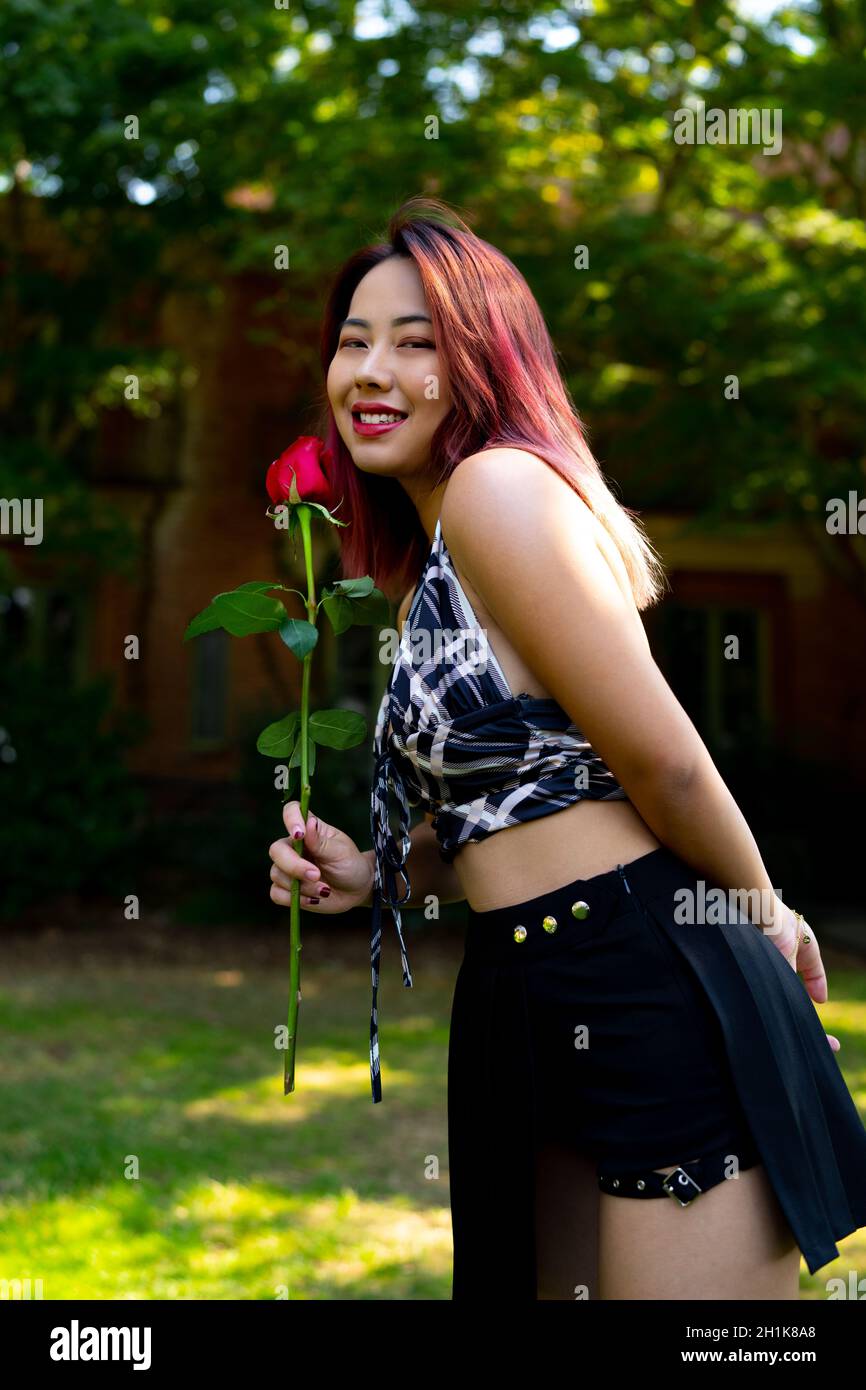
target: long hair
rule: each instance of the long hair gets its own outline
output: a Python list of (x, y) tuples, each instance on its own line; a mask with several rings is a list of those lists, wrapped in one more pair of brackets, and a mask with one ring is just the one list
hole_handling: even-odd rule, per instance
[[(587, 443), (586, 431), (560, 373), (551, 339), (539, 306), (522, 274), (502, 252), (476, 235), (448, 205), (434, 198), (412, 197), (390, 219), (387, 242), (366, 246), (351, 256), (335, 276), (327, 301), (321, 336), (322, 372), (326, 377), (355, 288), (368, 271), (392, 256), (411, 257), (418, 269), (452, 396), (452, 406), (431, 440), (431, 464), (436, 484), (443, 483), (466, 456), (494, 447), (522, 447), (544, 460), (575, 490), (607, 530), (621, 553), (639, 611), (656, 602), (668, 580), (636, 513), (623, 506), (613, 494)], [(430, 543), (413, 504), (397, 479), (368, 475), (354, 465), (326, 400), (319, 430), (332, 452), (336, 490), (346, 501), (337, 515), (352, 522), (339, 530), (343, 578), (369, 574), (392, 602), (417, 582)]]

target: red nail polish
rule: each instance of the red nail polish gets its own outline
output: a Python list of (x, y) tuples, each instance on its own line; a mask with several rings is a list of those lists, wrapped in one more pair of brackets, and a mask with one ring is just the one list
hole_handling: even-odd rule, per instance
[(320, 891), (320, 896), (325, 897), (329, 896), (331, 891), (329, 887), (323, 887)]

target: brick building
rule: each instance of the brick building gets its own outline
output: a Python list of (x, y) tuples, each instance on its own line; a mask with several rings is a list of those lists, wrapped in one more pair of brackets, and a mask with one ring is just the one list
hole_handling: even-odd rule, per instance
[[(93, 488), (130, 520), (141, 544), (134, 580), (108, 574), (70, 590), (62, 573), (45, 567), (36, 548), (14, 547), (24, 584), (4, 598), (0, 621), (36, 655), (58, 666), (62, 679), (97, 670), (115, 673), (122, 702), (140, 711), (150, 730), (146, 739), (130, 756), (134, 770), (158, 780), (220, 781), (232, 776), (237, 764), (236, 721), (239, 710), (258, 701), (272, 719), (297, 706), (300, 667), (271, 635), (238, 640), (216, 631), (185, 645), (181, 639), (188, 620), (217, 592), (249, 579), (281, 578), (302, 588), (302, 569), (292, 570), (287, 541), (265, 517), (264, 475), (268, 464), (292, 438), (315, 427), (306, 388), (314, 342), (303, 344), (308, 368), (294, 372), (282, 353), (247, 342), (245, 332), (264, 287), (251, 276), (225, 282), (211, 299), (171, 296), (161, 314), (160, 333), (191, 366), (190, 378), (169, 408), (148, 422), (119, 409), (103, 415), (90, 469)], [(690, 516), (645, 512), (643, 518), (667, 568), (673, 591), (643, 616), (656, 658), (702, 735), (717, 748), (733, 747), (765, 729), (795, 756), (813, 756), (866, 780), (866, 692), (862, 656), (866, 640), (866, 608), (826, 562), (827, 535), (818, 538), (786, 526), (752, 526), (710, 535), (696, 530)], [(323, 622), (314, 703), (346, 703), (371, 716), (384, 677), (371, 628), (352, 629), (337, 642)], [(314, 526), (319, 583), (336, 573), (336, 536)], [(732, 663), (723, 652), (730, 634), (740, 640), (740, 658)], [(140, 659), (127, 661), (123, 650), (130, 635), (139, 639)], [(623, 499), (629, 501), (628, 479), (619, 478)], [(860, 536), (845, 539), (852, 547), (866, 544)]]

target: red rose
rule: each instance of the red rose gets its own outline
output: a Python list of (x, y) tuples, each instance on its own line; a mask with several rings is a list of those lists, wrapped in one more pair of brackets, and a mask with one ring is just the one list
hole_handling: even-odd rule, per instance
[[(266, 477), (266, 489), (273, 503), (318, 503), (331, 510), (337, 502), (333, 486), (326, 469), (333, 464), (331, 452), (319, 437), (301, 436), (282, 453), (269, 467)], [(293, 481), (296, 485), (296, 496), (292, 489)]]

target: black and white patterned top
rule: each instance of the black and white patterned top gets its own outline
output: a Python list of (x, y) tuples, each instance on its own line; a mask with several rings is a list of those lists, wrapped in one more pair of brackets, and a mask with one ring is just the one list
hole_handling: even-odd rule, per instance
[[(628, 799), (623, 788), (555, 700), (512, 692), (454, 570), (438, 521), (433, 542), (401, 633), (400, 648), (378, 711), (373, 742), (375, 765), (371, 801), (371, 830), (375, 855), (371, 947), (372, 991), (370, 1058), (373, 1102), (381, 1100), (377, 1006), (383, 905), (392, 909), (400, 946), (404, 987), (413, 986), (399, 910), (411, 897), (406, 861), (410, 848), (410, 807), (421, 805), (434, 813), (433, 825), (444, 862), (451, 862), (462, 844), (483, 839), (501, 829), (543, 816), (583, 799)], [(391, 827), (391, 811), (397, 812), (399, 828), (396, 838)], [(388, 799), (393, 789), (396, 807)]]

